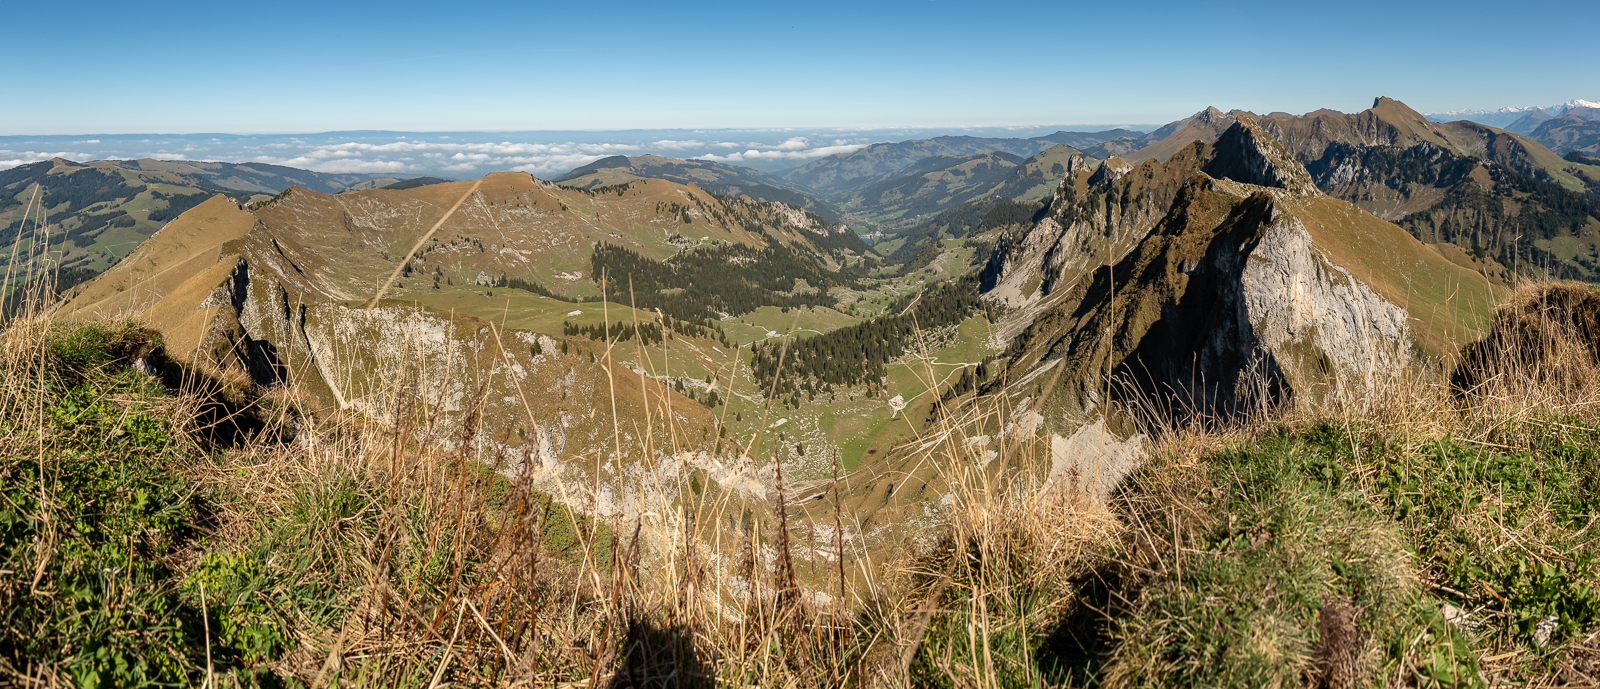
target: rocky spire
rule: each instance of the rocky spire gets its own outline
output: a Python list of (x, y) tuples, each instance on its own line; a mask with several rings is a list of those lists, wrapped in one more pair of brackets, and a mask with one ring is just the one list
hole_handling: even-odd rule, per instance
[(1243, 183), (1284, 189), (1301, 194), (1320, 194), (1306, 169), (1290, 153), (1284, 146), (1260, 128), (1251, 117), (1240, 115), (1235, 123), (1224, 132), (1214, 145), (1211, 160), (1201, 169), (1211, 176)]
[(1087, 182), (1092, 186), (1098, 187), (1108, 185), (1118, 179), (1134, 166), (1114, 154), (1104, 159), (1091, 175)]

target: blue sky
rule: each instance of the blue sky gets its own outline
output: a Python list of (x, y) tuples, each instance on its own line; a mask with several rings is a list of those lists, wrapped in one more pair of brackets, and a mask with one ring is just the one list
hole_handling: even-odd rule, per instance
[(415, 131), (771, 127), (876, 127), (1167, 122), (1209, 105), (1258, 111), (1361, 110), (1377, 95), (1394, 96), (1423, 111), (1549, 104), (1575, 98), (1600, 99), (1600, 55), (1589, 42), (1600, 27), (1600, 2), (1544, 2), (1531, 9), (1512, 3), (985, 2), (946, 0), (830, 3), (440, 2), (17, 2), (0, 0), (0, 49), (9, 83), (0, 113), (0, 135), (150, 132), (309, 132), (366, 128)]

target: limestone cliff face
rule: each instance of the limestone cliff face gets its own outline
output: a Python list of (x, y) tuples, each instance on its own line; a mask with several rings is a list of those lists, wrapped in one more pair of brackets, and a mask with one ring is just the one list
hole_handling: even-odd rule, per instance
[(1352, 275), (1350, 271), (1332, 262), (1314, 243), (1304, 224), (1291, 214), (1276, 208), (1270, 227), (1251, 254), (1239, 282), (1245, 315), (1259, 344), (1267, 350), (1285, 354), (1276, 357), (1291, 386), (1304, 392), (1325, 391), (1347, 396), (1354, 402), (1371, 399), (1387, 381), (1408, 369), (1414, 356), (1413, 335), (1405, 309), (1387, 300)]
[(1282, 189), (1298, 194), (1317, 194), (1310, 176), (1291, 154), (1262, 130), (1247, 114), (1228, 115), (1229, 126), (1214, 144), (1192, 144), (1176, 152), (1162, 164), (1150, 159), (1136, 167), (1114, 156), (1105, 160), (1089, 174), (1066, 177), (1053, 197), (1048, 215), (1033, 227), (1001, 238), (983, 273), (983, 287), (991, 298), (1012, 307), (1033, 308), (1102, 265), (1114, 264), (1143, 239), (1167, 213), (1189, 176), (1202, 169), (1213, 177)]
[(1002, 236), (981, 274), (982, 289), (993, 299), (1012, 307), (1032, 310), (1100, 265), (1121, 258), (1164, 216), (1187, 174), (1198, 168), (1199, 159), (1189, 150), (1167, 165), (1148, 163), (1135, 167), (1115, 157), (1107, 158), (1091, 171), (1078, 171), (1064, 179), (1052, 197), (1047, 215), (1033, 226)]

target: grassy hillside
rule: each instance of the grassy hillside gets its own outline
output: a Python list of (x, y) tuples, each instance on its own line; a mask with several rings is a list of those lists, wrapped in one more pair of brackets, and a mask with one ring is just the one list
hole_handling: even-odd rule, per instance
[[(877, 264), (854, 233), (789, 206), (712, 195), (694, 186), (653, 179), (594, 189), (562, 188), (519, 173), (497, 173), (481, 180), (327, 195), (296, 188), (249, 209), (217, 199), (189, 211), (100, 278), (78, 288), (59, 316), (74, 323), (132, 314), (161, 331), (178, 359), (216, 367), (268, 387), (292, 386), (319, 409), (351, 414), (376, 413), (391, 386), (409, 378), (437, 395), (430, 403), (453, 422), (474, 419), (477, 442), (515, 448), (524, 463), (547, 467), (546, 486), (589, 485), (608, 458), (633, 464), (650, 459), (649, 434), (683, 433), (675, 449), (726, 462), (738, 443), (720, 438), (758, 429), (763, 395), (745, 372), (750, 342), (801, 334), (774, 323), (803, 310), (807, 329), (830, 329), (856, 322), (849, 312), (916, 288), (920, 281), (870, 277)], [(637, 491), (634, 473), (605, 479), (619, 492)], [(624, 419), (636, 429), (620, 437), (605, 431)], [(498, 402), (474, 411), (478, 395)], [(601, 395), (615, 403), (595, 407)]]
[(1022, 162), (1021, 158), (1005, 153), (988, 152), (969, 156), (935, 156), (922, 160), (899, 171), (897, 177), (865, 187), (840, 206), (852, 219), (889, 232), (918, 222), (925, 216), (964, 202), (996, 185)]
[(967, 157), (984, 153), (1004, 153), (1021, 157), (1031, 156), (1058, 143), (1045, 138), (1025, 139), (1010, 139), (957, 136), (947, 136), (931, 139), (876, 144), (851, 152), (825, 157), (800, 166), (781, 175), (787, 181), (815, 191), (827, 198), (843, 199), (869, 186), (882, 183), (903, 175), (902, 170), (919, 162), (935, 156)]
[(1544, 121), (1531, 131), (1519, 132), (1560, 154), (1577, 151), (1596, 155), (1600, 155), (1600, 119), (1586, 119), (1572, 114)]
[[(1063, 179), (1074, 174), (1083, 174), (1097, 163), (1066, 145), (1057, 145), (1023, 160), (1001, 153), (988, 153), (965, 157), (932, 156), (902, 171), (905, 175), (862, 190), (841, 205), (855, 222), (861, 222), (886, 235), (876, 248), (892, 260), (905, 261), (929, 240), (939, 236), (958, 238), (979, 227), (990, 228), (1010, 209), (1027, 207), (1025, 211), (1010, 211), (1012, 224), (1030, 216), (1042, 200), (1055, 192)], [(997, 217), (986, 220), (991, 212)]]

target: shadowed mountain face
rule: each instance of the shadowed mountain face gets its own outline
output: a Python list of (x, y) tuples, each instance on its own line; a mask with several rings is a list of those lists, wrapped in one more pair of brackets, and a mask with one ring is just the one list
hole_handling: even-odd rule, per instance
[(1541, 109), (1535, 108), (1505, 127), (1506, 130), (1517, 134), (1530, 135), (1543, 123), (1549, 120), (1553, 117)]

